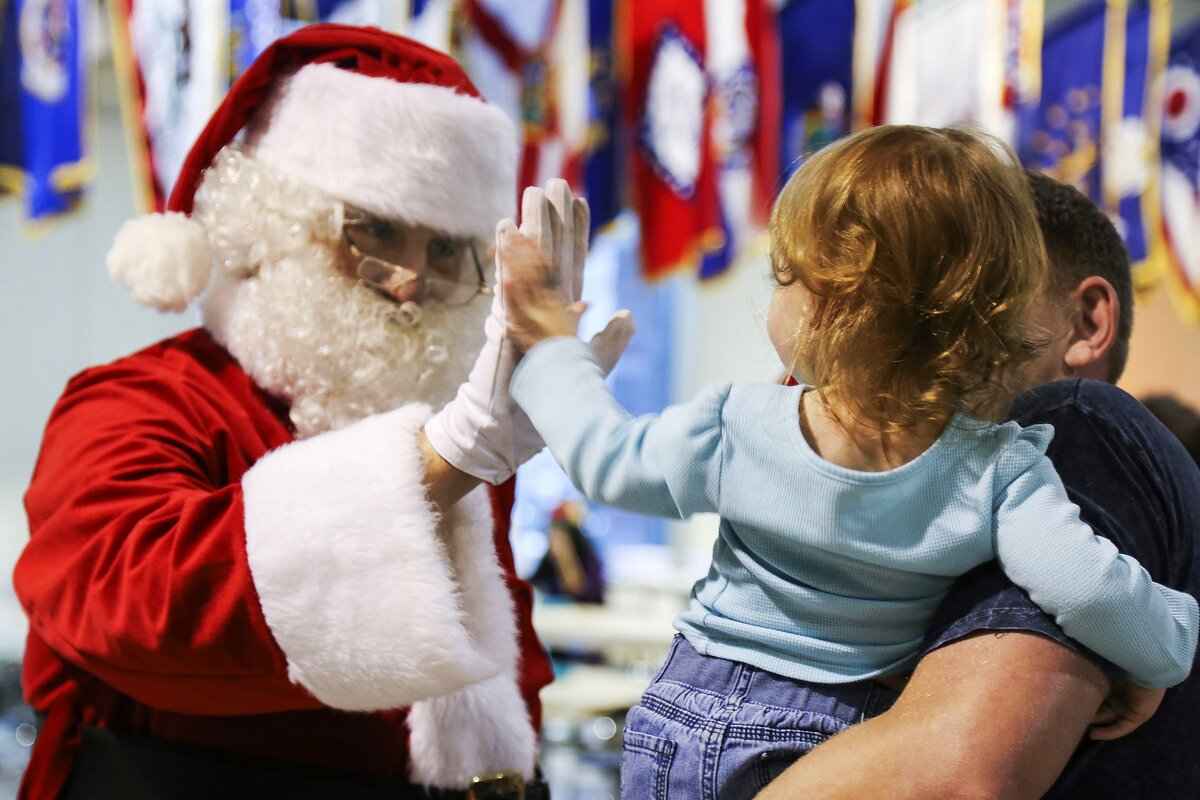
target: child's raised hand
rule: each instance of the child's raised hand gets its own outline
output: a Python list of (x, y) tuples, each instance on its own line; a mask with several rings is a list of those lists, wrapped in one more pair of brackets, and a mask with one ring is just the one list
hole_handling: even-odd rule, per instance
[(1145, 688), (1133, 683), (1127, 679), (1122, 679), (1113, 688), (1098, 710), (1089, 729), (1089, 738), (1096, 740), (1112, 740), (1131, 733), (1151, 718), (1158, 708), (1166, 690)]
[(579, 319), (586, 307), (582, 302), (569, 302), (561, 278), (562, 266), (553, 262), (551, 248), (541, 247), (521, 233), (511, 221), (505, 220), (497, 229), (498, 264), (507, 320), (508, 335), (519, 350), (526, 351), (544, 339), (556, 336), (576, 336)]

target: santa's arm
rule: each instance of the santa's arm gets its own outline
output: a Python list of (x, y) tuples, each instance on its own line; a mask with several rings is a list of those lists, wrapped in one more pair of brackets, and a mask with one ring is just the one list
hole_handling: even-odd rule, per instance
[(211, 714), (260, 713), (328, 705), (348, 709), (394, 708), (460, 688), (495, 674), (511, 661), (511, 601), (506, 592), (483, 599), (459, 591), (470, 580), (500, 587), (485, 497), (471, 497), (438, 513), (428, 491), (450, 499), (470, 488), (452, 475), (428, 485), (419, 436), (429, 409), (409, 407), (279, 448), (254, 465), (240, 481), (222, 481), (225, 450), (239, 446), (233, 441), (207, 441), (208, 422), (192, 410), (193, 398), (172, 395), (138, 375), (128, 380), (91, 381), (64, 396), (50, 423), (28, 500), (33, 538), (17, 566), (15, 585), (36, 633), (61, 656), (142, 702), (167, 710)]
[(434, 509), (438, 511), (451, 507), (481, 483), (481, 479), (459, 469), (446, 460), (431, 444), (423, 427), (418, 436), (418, 445), (423, 462), (424, 469), (423, 482), (427, 491), (429, 501)]
[(266, 622), (286, 656), (291, 677), (331, 707), (363, 710), (403, 706), (490, 678), (515, 659), (511, 602), (504, 588), (491, 539), (490, 516), (482, 493), (438, 508), (430, 502), (427, 470), (433, 470), (435, 492), (447, 501), (470, 483), (427, 462), (420, 443), (429, 408), (413, 404), (276, 450), (258, 462), (243, 478), (247, 555)]

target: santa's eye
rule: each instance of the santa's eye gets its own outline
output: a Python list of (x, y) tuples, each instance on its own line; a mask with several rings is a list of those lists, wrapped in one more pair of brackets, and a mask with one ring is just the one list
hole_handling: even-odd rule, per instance
[(463, 243), (456, 239), (441, 236), (432, 238), (427, 247), (427, 255), (430, 260), (439, 262), (448, 261), (457, 261), (462, 251)]

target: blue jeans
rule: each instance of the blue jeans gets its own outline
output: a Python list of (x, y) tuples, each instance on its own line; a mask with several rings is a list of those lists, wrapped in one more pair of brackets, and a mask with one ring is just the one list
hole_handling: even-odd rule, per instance
[(811, 683), (787, 678), (738, 662), (701, 655), (681, 636), (677, 636), (663, 668), (628, 716), (625, 728), (622, 779), (622, 800), (739, 800), (751, 798), (791, 764), (830, 736), (889, 708), (899, 695), (873, 680), (837, 685)]

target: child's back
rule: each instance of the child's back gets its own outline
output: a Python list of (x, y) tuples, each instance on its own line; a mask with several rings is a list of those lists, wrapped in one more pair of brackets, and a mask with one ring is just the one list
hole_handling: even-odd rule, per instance
[[(803, 376), (813, 387), (717, 386), (657, 417), (630, 418), (611, 399), (585, 345), (572, 337), (553, 338), (530, 351), (515, 373), (511, 389), (576, 485), (594, 500), (670, 517), (715, 510), (723, 518), (712, 567), (677, 626), (701, 657), (706, 655), (803, 681), (842, 683), (893, 672), (915, 656), (932, 613), (954, 577), (993, 557), (1063, 628), (1147, 685), (1168, 686), (1188, 675), (1196, 642), (1196, 601), (1153, 583), (1145, 571), (1080, 522), (1044, 453), (1051, 431), (993, 424), (1012, 399), (1008, 384), (1046, 336), (1032, 322), (1047, 268), (1031, 200), (1021, 172), (981, 139), (959, 131), (898, 127), (869, 130), (827, 148), (800, 169), (785, 188), (772, 213), (772, 268), (778, 283), (768, 318), (768, 332), (788, 370)], [(513, 338), (526, 351), (546, 336), (545, 320), (555, 302), (517, 258), (509, 258), (516, 276), (504, 286), (510, 294)], [(502, 245), (502, 259), (519, 254)]]

